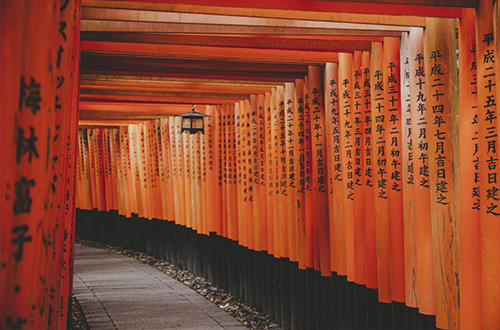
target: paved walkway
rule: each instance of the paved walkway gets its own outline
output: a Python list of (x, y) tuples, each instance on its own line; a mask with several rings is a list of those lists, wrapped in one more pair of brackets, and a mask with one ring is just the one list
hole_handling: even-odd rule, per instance
[(84, 246), (77, 244), (76, 248), (74, 274), (74, 293), (80, 304), (92, 330), (105, 329), (105, 330), (174, 329), (192, 330), (213, 329), (240, 330), (247, 328), (227, 313), (188, 287), (165, 274), (135, 259), (99, 249)]

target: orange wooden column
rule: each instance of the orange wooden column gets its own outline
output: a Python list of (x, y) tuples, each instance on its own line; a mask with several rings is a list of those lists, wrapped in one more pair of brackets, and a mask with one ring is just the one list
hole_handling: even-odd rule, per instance
[(457, 166), (458, 162), (458, 113), (457, 77), (456, 58), (455, 27), (453, 20), (428, 18), (425, 37), (425, 67), (427, 91), (427, 108), (431, 112), (428, 120), (429, 166), (431, 194), (431, 212), (434, 253), (434, 272), (436, 299), (436, 323), (439, 328), (456, 328), (460, 327), (459, 318), (459, 246), (457, 241), (459, 224), (458, 201), (456, 186), (458, 178)]
[(383, 62), (385, 83), (386, 115), (385, 119), (387, 124), (386, 137), (386, 145), (388, 184), (388, 194), (390, 229), (391, 245), (392, 301), (405, 302), (405, 279), (404, 256), (404, 236), (403, 213), (403, 204), (402, 159), (401, 155), (402, 149), (401, 126), (400, 87), (400, 45), (399, 38), (384, 38), (384, 58)]
[(258, 95), (250, 95), (250, 108), (249, 112), (250, 128), (249, 134), (250, 146), (250, 155), (251, 159), (250, 164), (250, 174), (252, 190), (252, 196), (253, 220), (252, 218), (253, 227), (254, 247), (256, 251), (261, 251), (262, 239), (261, 235), (262, 221), (260, 205), (261, 205), (260, 183), (259, 168), (259, 139), (258, 106)]
[[(2, 266), (0, 270), (0, 328), (65, 328), (66, 309), (69, 279), (66, 275), (69, 264), (63, 264), (67, 257), (63, 250), (72, 251), (72, 243), (63, 238), (66, 230), (72, 230), (73, 214), (72, 198), (74, 192), (71, 187), (74, 174), (73, 150), (76, 146), (74, 138), (77, 133), (77, 110), (75, 101), (79, 75), (72, 63), (79, 60), (70, 58), (78, 53), (79, 32), (77, 19), (79, 15), (79, 2), (72, 1), (63, 6), (59, 2), (51, 1), (36, 4), (21, 1), (13, 3), (1, 2), (1, 48), (10, 50), (1, 59), (2, 74), (1, 123), (0, 136), (4, 142), (0, 147), (2, 155), (1, 201), (2, 219), (0, 226), (0, 239), (3, 245), (0, 251), (0, 259)], [(58, 30), (61, 23), (66, 28)], [(61, 283), (61, 273), (66, 276)], [(44, 283), (40, 284), (40, 277)]]
[(206, 144), (207, 152), (207, 189), (208, 187), (207, 200), (208, 230), (210, 232), (217, 232), (217, 222), (220, 217), (221, 208), (220, 203), (220, 194), (218, 194), (219, 188), (217, 177), (218, 175), (218, 165), (219, 161), (217, 155), (218, 145), (216, 131), (217, 133), (216, 124), (216, 112), (214, 106), (207, 106), (207, 114), (213, 117), (207, 117), (206, 128), (207, 146)]
[(227, 237), (228, 223), (227, 193), (227, 157), (226, 128), (226, 105), (222, 105), (219, 109), (220, 110), (219, 117), (219, 129), (220, 153), (219, 160), (221, 191), (222, 196), (221, 197), (222, 210), (221, 215), (222, 228), (221, 233), (222, 237)]
[(415, 216), (414, 201), (415, 197), (414, 190), (415, 179), (414, 172), (414, 149), (412, 132), (411, 105), (410, 72), (409, 33), (404, 33), (401, 38), (400, 56), (401, 58), (401, 95), (402, 151), (402, 174), (404, 227), (405, 293), (405, 301), (407, 306), (415, 308), (418, 307), (418, 283), (416, 275), (417, 271), (417, 256), (416, 245)]
[(290, 256), (290, 260), (294, 262), (298, 262), (297, 235), (297, 197), (296, 166), (296, 159), (295, 154), (297, 149), (296, 147), (295, 116), (294, 93), (294, 83), (285, 83), (284, 97), (285, 105), (284, 121), (285, 141), (285, 158), (287, 193), (287, 203), (288, 237)]
[(278, 166), (279, 180), (279, 221), (280, 255), (281, 258), (290, 258), (290, 253), (288, 219), (288, 187), (286, 163), (286, 127), (285, 86), (278, 86), (277, 89), (278, 121), (277, 119), (278, 134), (277, 156), (279, 160)]
[(281, 235), (280, 218), (280, 209), (279, 205), (280, 195), (280, 178), (279, 174), (280, 168), (279, 147), (279, 108), (278, 87), (271, 90), (271, 124), (272, 144), (271, 149), (273, 164), (274, 164), (273, 169), (274, 184), (272, 188), (274, 192), (272, 199), (273, 206), (272, 210), (273, 228), (273, 239), (274, 243), (273, 250), (274, 251), (273, 255), (277, 258), (281, 257), (280, 239)]
[(326, 115), (325, 120), (326, 124), (327, 138), (328, 179), (329, 205), (330, 237), (330, 251), (331, 269), (339, 275), (346, 275), (345, 246), (345, 240), (344, 223), (343, 218), (341, 218), (343, 206), (344, 206), (342, 192), (343, 190), (341, 143), (339, 104), (338, 69), (338, 63), (326, 63), (325, 68), (325, 99)]
[(327, 173), (325, 115), (324, 100), (324, 82), (322, 68), (317, 66), (309, 66), (308, 71), (310, 98), (311, 142), (312, 150), (312, 181), (313, 197), (315, 205), (314, 212), (314, 216), (317, 225), (315, 229), (317, 236), (319, 252), (320, 269), (322, 276), (331, 276), (330, 259), (329, 226), (328, 209)]
[(169, 131), (171, 156), (172, 180), (173, 200), (174, 210), (173, 215), (173, 219), (176, 224), (180, 223), (179, 222), (180, 216), (180, 212), (178, 192), (178, 174), (179, 172), (177, 162), (177, 155), (175, 127), (175, 117), (169, 117), (168, 120), (169, 127)]
[(238, 212), (237, 189), (237, 169), (236, 148), (235, 125), (235, 110), (234, 105), (230, 105), (229, 108), (227, 125), (228, 133), (227, 143), (228, 143), (228, 209), (228, 228), (232, 229), (228, 233), (229, 238), (236, 241), (238, 240)]
[(492, 0), (481, 0), (476, 11), (476, 44), (477, 66), (477, 106), (479, 137), (479, 167), (480, 177), (479, 181), (481, 209), (481, 239), (482, 261), (483, 315), (483, 328), (488, 329), (500, 328), (500, 316), (498, 312), (500, 308), (500, 285), (498, 281), (500, 270), (500, 200), (499, 194), (500, 184), (500, 177), (497, 182), (498, 168), (498, 113), (497, 106), (495, 66), (495, 48), (493, 18), (492, 13), (494, 9)]
[(459, 32), (459, 100), (460, 108), (459, 116), (460, 173), (460, 324), (462, 329), (482, 328), (482, 314), (481, 241), (481, 231), (479, 185), (479, 164), (479, 143), (477, 95), (478, 88), (477, 83), (476, 41), (475, 26), (475, 11), (471, 9), (463, 9)]
[(296, 192), (297, 207), (296, 211), (297, 225), (297, 237), (298, 265), (299, 269), (306, 270), (306, 245), (305, 212), (305, 154), (304, 123), (304, 101), (303, 97), (304, 89), (304, 83), (303, 79), (296, 79), (295, 82), (294, 103), (296, 135), (296, 150), (294, 155), (296, 158), (295, 166), (296, 184)]
[(183, 145), (184, 143), (181, 131), (182, 118), (178, 117), (174, 117), (175, 129), (175, 136), (176, 148), (177, 162), (178, 182), (177, 189), (179, 204), (179, 220), (178, 224), (186, 226), (186, 221), (185, 192), (185, 169), (183, 161)]
[(267, 216), (267, 205), (266, 188), (267, 184), (266, 171), (266, 155), (265, 151), (266, 133), (265, 118), (266, 96), (263, 94), (259, 94), (258, 97), (257, 117), (258, 131), (257, 141), (258, 157), (258, 179), (259, 179), (256, 193), (259, 197), (259, 202), (258, 211), (261, 223), (259, 236), (261, 236), (261, 248), (264, 252), (268, 250), (268, 239)]
[(375, 215), (375, 201), (373, 163), (372, 117), (371, 114), (371, 97), (370, 52), (362, 52), (363, 81), (363, 103), (362, 107), (364, 116), (363, 145), (364, 181), (365, 221), (366, 255), (366, 287), (373, 289), (378, 287), (377, 260), (377, 241)]
[(339, 84), (339, 102), (341, 151), (342, 163), (342, 200), (343, 204), (342, 209), (343, 213), (341, 217), (340, 221), (344, 222), (345, 230), (345, 236), (343, 237), (345, 244), (347, 279), (351, 282), (355, 282), (355, 220), (356, 216), (355, 211), (355, 198), (354, 194), (355, 176), (355, 136), (355, 125), (353, 105), (353, 86), (354, 82), (353, 71), (353, 54), (349, 53), (339, 53), (339, 72), (338, 76)]
[(255, 246), (254, 230), (253, 201), (254, 196), (253, 189), (253, 184), (252, 175), (253, 175), (252, 166), (251, 121), (251, 113), (250, 100), (246, 99), (243, 104), (244, 114), (244, 120), (243, 124), (244, 128), (243, 135), (244, 133), (244, 140), (242, 138), (244, 154), (244, 164), (243, 168), (244, 172), (244, 182), (243, 189), (244, 197), (243, 201), (244, 213), (245, 242), (245, 246), (253, 250)]
[(376, 231), (377, 241), (377, 261), (379, 301), (386, 303), (392, 302), (391, 295), (390, 249), (389, 217), (388, 210), (388, 187), (387, 158), (386, 156), (387, 152), (385, 136), (385, 132), (387, 128), (386, 115), (386, 104), (384, 96), (384, 79), (382, 62), (383, 52), (383, 45), (379, 42), (373, 42), (372, 45), (370, 66), (371, 70), (371, 104), (372, 108), (371, 115), (372, 124), (373, 164), (374, 168), (375, 212)]
[(412, 135), (414, 179), (414, 201), (415, 215), (419, 217), (415, 224), (417, 259), (417, 293), (419, 312), (428, 315), (435, 315), (434, 271), (432, 233), (431, 208), (429, 174), (429, 164), (430, 150), (428, 141), (429, 137), (428, 120), (430, 121), (429, 110), (426, 103), (427, 97), (424, 57), (424, 30), (415, 28), (410, 31), (409, 38), (409, 58), (410, 96)]
[(363, 112), (363, 98), (362, 87), (363, 83), (362, 72), (362, 53), (356, 50), (353, 57), (353, 71), (352, 92), (353, 132), (354, 143), (353, 156), (353, 160), (354, 199), (354, 240), (355, 262), (355, 283), (366, 286), (366, 215), (364, 189), (364, 180), (363, 145), (363, 131), (364, 125), (363, 121), (364, 117)]
[(314, 206), (312, 182), (312, 160), (311, 137), (311, 127), (309, 87), (309, 80), (307, 76), (304, 79), (304, 137), (305, 143), (304, 147), (305, 159), (305, 218), (306, 240), (306, 267), (311, 269), (315, 268), (315, 266), (319, 261), (319, 257), (315, 245), (316, 239), (314, 215)]
[(243, 135), (244, 130), (243, 123), (244, 118), (243, 112), (244, 108), (243, 101), (238, 101), (240, 102), (235, 103), (235, 132), (236, 142), (237, 164), (237, 171), (238, 179), (237, 183), (238, 187), (237, 195), (238, 199), (238, 240), (240, 245), (243, 245), (245, 238), (244, 234), (245, 230), (244, 225), (244, 216), (243, 191), (244, 187), (243, 180), (244, 175), (243, 168), (243, 164), (245, 159), (243, 155)]
[(267, 224), (267, 235), (268, 239), (267, 244), (267, 250), (270, 255), (274, 255), (275, 251), (274, 238), (274, 215), (276, 203), (274, 202), (276, 194), (276, 187), (275, 162), (273, 148), (273, 118), (272, 120), (274, 110), (272, 96), (272, 91), (265, 94), (265, 147), (266, 191), (267, 196), (266, 198), (267, 206), (266, 210)]

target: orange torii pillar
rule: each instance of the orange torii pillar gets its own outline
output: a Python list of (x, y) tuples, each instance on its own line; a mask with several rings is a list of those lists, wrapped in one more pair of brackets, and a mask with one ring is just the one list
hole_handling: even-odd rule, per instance
[[(403, 202), (402, 162), (401, 113), (400, 100), (400, 43), (399, 38), (384, 38), (384, 50), (383, 65), (385, 85), (384, 91), (386, 104), (386, 115), (385, 122), (387, 126), (385, 132), (387, 165), (388, 191), (390, 240), (391, 264), (391, 295), (393, 303), (394, 315), (397, 316), (404, 312), (404, 304), (397, 304), (405, 302), (405, 281), (404, 248)], [(394, 316), (394, 327), (401, 328), (405, 320)]]
[(382, 65), (383, 47), (382, 43), (378, 42), (372, 42), (371, 57), (371, 92), (372, 140), (373, 150), (372, 155), (373, 159), (374, 175), (376, 235), (377, 235), (377, 260), (379, 299), (380, 302), (387, 303), (391, 303), (390, 245), (388, 205), (387, 200), (388, 181), (387, 176), (386, 161), (386, 142), (385, 138), (386, 122), (386, 104), (384, 96), (384, 78)]
[(496, 178), (499, 174), (498, 159), (499, 153), (498, 149), (499, 145), (498, 114), (497, 104), (495, 67), (499, 65), (498, 58), (495, 53), (495, 39), (500, 37), (494, 34), (493, 17), (493, 0), (481, 0), (476, 11), (476, 45), (477, 67), (477, 108), (479, 135), (479, 180), (480, 194), (482, 269), (483, 329), (500, 329), (500, 285), (499, 281), (500, 265), (500, 178)]
[[(409, 33), (404, 33), (401, 38), (400, 52), (401, 64), (401, 103), (402, 155), (402, 171), (404, 228), (405, 292), (405, 297), (406, 305), (414, 308), (418, 307), (417, 287), (418, 283), (415, 275), (417, 271), (416, 242), (415, 228), (414, 189), (414, 166), (413, 162), (414, 156), (414, 149), (412, 133), (411, 114), (411, 105), (410, 70), (409, 37)], [(417, 311), (413, 309), (407, 311)]]
[[(2, 156), (1, 168), (2, 218), (0, 225), (0, 261), (2, 265), (0, 269), (0, 329), (28, 328), (66, 328), (66, 315), (68, 302), (71, 296), (71, 288), (74, 218), (74, 185), (77, 127), (77, 109), (79, 70), (79, 37), (80, 1), (47, 1), (36, 3), (25, 1), (1, 1), (0, 6), (1, 48), (10, 50), (2, 53), (1, 62), (2, 71), (1, 80), (2, 89), (0, 121), (1, 152)], [(48, 240), (43, 238), (52, 233)]]
[(377, 260), (377, 236), (375, 214), (375, 192), (373, 154), (374, 150), (372, 132), (371, 80), (370, 61), (370, 52), (366, 51), (362, 53), (363, 85), (363, 107), (364, 121), (363, 140), (364, 184), (365, 218), (366, 258), (367, 316), (366, 326), (373, 328), (378, 327), (379, 321), (378, 305), (377, 291), (378, 285)]
[(459, 234), (459, 200), (456, 187), (458, 179), (458, 119), (457, 70), (455, 32), (455, 25), (453, 19), (427, 18), (425, 37), (425, 71), (427, 91), (427, 108), (429, 112), (428, 121), (429, 165), (431, 196), (431, 208), (432, 230), (434, 253), (434, 277), (436, 300), (436, 321), (437, 327), (445, 329), (454, 329), (460, 327), (459, 312), (459, 246), (458, 242)]
[(345, 249), (343, 229), (343, 221), (341, 226), (340, 216), (343, 205), (342, 194), (342, 175), (341, 160), (340, 127), (338, 87), (338, 63), (327, 63), (325, 67), (325, 101), (326, 115), (325, 119), (326, 129), (331, 134), (327, 134), (328, 176), (329, 206), (330, 236), (331, 269), (339, 275), (346, 276), (345, 257)]
[(460, 323), (462, 329), (481, 329), (483, 319), (481, 273), (481, 232), (479, 184), (479, 143), (477, 93), (477, 79), (475, 17), (475, 11), (471, 9), (463, 9), (459, 32), (459, 98), (460, 110), (459, 114), (460, 174)]
[(409, 35), (409, 65), (411, 120), (412, 132), (414, 183), (414, 211), (418, 219), (415, 224), (417, 259), (417, 271), (416, 275), (417, 289), (417, 300), (419, 312), (426, 315), (435, 315), (435, 305), (433, 259), (433, 251), (431, 217), (429, 171), (429, 157), (430, 150), (428, 141), (429, 137), (428, 121), (430, 121), (429, 110), (426, 103), (427, 95), (425, 76), (424, 51), (424, 30), (419, 28), (412, 28)]

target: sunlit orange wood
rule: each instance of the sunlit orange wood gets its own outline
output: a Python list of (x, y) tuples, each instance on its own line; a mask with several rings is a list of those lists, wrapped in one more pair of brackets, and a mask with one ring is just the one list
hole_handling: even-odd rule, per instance
[(414, 187), (415, 183), (414, 166), (414, 154), (416, 154), (416, 150), (413, 143), (412, 128), (412, 118), (410, 72), (410, 60), (414, 60), (410, 56), (409, 33), (402, 34), (400, 49), (401, 67), (400, 71), (401, 83), (401, 104), (402, 160), (402, 179), (403, 201), (404, 244), (405, 299), (406, 305), (414, 308), (418, 307), (417, 257), (416, 242), (417, 239), (415, 225), (416, 218), (414, 201), (415, 197)]
[(276, 90), (277, 94), (277, 135), (278, 138), (277, 143), (278, 170), (279, 190), (279, 237), (280, 257), (285, 258), (290, 258), (288, 227), (288, 189), (286, 171), (286, 133), (285, 126), (286, 128), (285, 115), (285, 90), (284, 86), (278, 86)]
[(401, 154), (402, 148), (400, 83), (400, 43), (399, 38), (384, 38), (384, 57), (383, 64), (385, 83), (385, 90), (386, 110), (385, 114), (386, 130), (385, 132), (386, 140), (388, 199), (389, 206), (391, 264), (392, 278), (391, 277), (392, 289), (392, 301), (405, 302), (404, 244), (403, 204), (402, 181), (402, 159)]
[(481, 230), (479, 186), (479, 169), (474, 165), (479, 163), (478, 119), (476, 53), (475, 11), (471, 9), (464, 9), (460, 23), (459, 36), (459, 98), (460, 110), (459, 115), (460, 133), (459, 137), (460, 151), (460, 323), (462, 329), (482, 328), (483, 315), (482, 311), (481, 258)]
[(258, 164), (257, 163), (258, 173), (258, 182), (256, 193), (259, 199), (258, 214), (260, 218), (260, 233), (258, 233), (261, 237), (261, 248), (264, 252), (268, 250), (268, 239), (267, 216), (267, 207), (266, 188), (267, 184), (266, 171), (266, 162), (265, 141), (266, 137), (265, 116), (265, 111), (266, 102), (264, 94), (259, 94), (257, 100), (257, 116), (256, 120), (258, 125), (257, 138)]
[(415, 215), (419, 217), (415, 224), (417, 259), (417, 293), (419, 312), (430, 316), (435, 314), (434, 271), (431, 217), (429, 173), (429, 157), (430, 150), (428, 141), (429, 133), (428, 124), (430, 109), (426, 106), (427, 90), (425, 84), (424, 45), (424, 31), (420, 29), (412, 29), (409, 36), (410, 94), (413, 155), (414, 183), (414, 201)]
[(495, 58), (495, 39), (493, 22), (494, 0), (481, 0), (476, 11), (476, 44), (477, 66), (477, 106), (479, 137), (479, 168), (480, 176), (479, 180), (480, 194), (482, 271), (483, 307), (483, 328), (492, 329), (500, 327), (500, 316), (496, 311), (500, 310), (500, 285), (497, 280), (500, 272), (500, 223), (500, 205), (498, 193), (500, 188), (500, 182), (497, 181), (498, 170), (498, 132), (498, 116), (496, 88), (492, 88), (496, 83), (495, 69), (497, 58)]
[(373, 156), (374, 148), (372, 136), (371, 96), (371, 77), (370, 56), (370, 52), (362, 52), (363, 81), (363, 103), (362, 107), (364, 116), (363, 145), (364, 177), (364, 186), (365, 214), (366, 218), (365, 221), (366, 253), (366, 286), (372, 289), (378, 287), (377, 258), (377, 240), (376, 231), (375, 210), (374, 171)]
[(277, 90), (281, 87), (272, 88), (271, 95), (271, 116), (272, 146), (271, 148), (273, 164), (273, 168), (274, 186), (272, 187), (274, 190), (274, 194), (272, 199), (274, 207), (272, 209), (273, 225), (272, 225), (274, 234), (273, 237), (274, 244), (273, 251), (274, 251), (273, 255), (278, 258), (281, 257), (281, 247), (280, 249), (281, 239), (280, 210), (281, 210), (279, 201), (280, 199), (280, 175), (279, 177), (280, 170), (279, 140), (279, 99), (280, 92)]
[(313, 269), (318, 262), (319, 258), (315, 244), (315, 240), (316, 234), (315, 230), (314, 213), (313, 191), (312, 186), (312, 161), (311, 138), (310, 98), (309, 87), (309, 80), (306, 75), (304, 78), (304, 115), (305, 163), (305, 217), (306, 239), (306, 268)]
[(354, 141), (353, 157), (354, 161), (353, 163), (354, 197), (354, 241), (355, 263), (355, 283), (363, 285), (366, 285), (366, 229), (365, 208), (364, 183), (363, 144), (363, 131), (364, 125), (363, 121), (364, 117), (363, 110), (363, 99), (362, 52), (356, 51), (353, 55), (352, 92), (351, 96), (352, 100), (353, 123), (352, 126), (354, 131), (353, 135)]
[(294, 93), (296, 140), (295, 158), (297, 158), (295, 166), (295, 170), (297, 191), (296, 197), (297, 203), (297, 233), (298, 265), (299, 269), (306, 270), (306, 241), (305, 218), (305, 150), (304, 127), (304, 101), (303, 97), (304, 89), (304, 83), (303, 79), (297, 79), (295, 82), (295, 88)]
[(428, 135), (429, 149), (433, 154), (429, 154), (429, 164), (431, 195), (431, 211), (434, 258), (434, 273), (436, 300), (436, 325), (440, 328), (456, 328), (460, 327), (459, 316), (459, 246), (456, 242), (459, 236), (459, 201), (456, 188), (458, 182), (459, 164), (458, 153), (458, 102), (455, 31), (454, 21), (449, 19), (432, 19), (428, 18), (425, 39), (424, 50), (427, 93), (427, 108), (431, 111), (428, 120)]
[(136, 3), (123, 1), (117, 2), (84, 0), (84, 7), (95, 8), (105, 8), (107, 7), (129, 9), (152, 10), (163, 10), (171, 12), (207, 14), (230, 15), (253, 17), (285, 18), (292, 19), (303, 19), (323, 21), (345, 22), (375, 24), (414, 26), (425, 26), (425, 18), (409, 16), (403, 17), (384, 15), (369, 15), (346, 13), (335, 13), (331, 12), (315, 11), (282, 10), (274, 8), (272, 10), (266, 9), (244, 8), (192, 5), (172, 4), (150, 3), (142, 3), (138, 6)]
[(265, 166), (266, 170), (264, 174), (266, 177), (266, 197), (267, 207), (266, 211), (267, 235), (267, 250), (270, 255), (274, 255), (275, 251), (274, 238), (274, 210), (276, 209), (274, 201), (276, 193), (275, 188), (276, 181), (275, 170), (275, 161), (273, 149), (273, 127), (272, 118), (274, 109), (272, 106), (273, 101), (272, 98), (272, 92), (265, 93), (265, 106), (264, 110), (265, 126)]
[(386, 110), (387, 106), (384, 95), (385, 79), (383, 72), (383, 47), (382, 43), (374, 42), (372, 46), (370, 66), (371, 76), (371, 108), (372, 141), (373, 149), (372, 154), (373, 159), (375, 211), (375, 216), (377, 243), (377, 257), (378, 287), (379, 301), (386, 303), (392, 302), (391, 291), (390, 248), (389, 244), (390, 240), (389, 220), (388, 191), (387, 154), (387, 149), (385, 132), (387, 128), (386, 117)]
[(312, 152), (312, 187), (315, 205), (314, 212), (314, 217), (317, 225), (316, 229), (319, 252), (319, 269), (322, 276), (331, 276), (330, 259), (330, 255), (328, 205), (327, 178), (326, 137), (325, 122), (324, 89), (323, 68), (316, 66), (309, 66), (308, 72), (310, 99), (311, 140)]
[(339, 220), (344, 222), (345, 234), (343, 238), (345, 240), (346, 266), (347, 280), (354, 283), (355, 277), (355, 207), (354, 201), (355, 199), (354, 191), (355, 179), (355, 142), (354, 144), (355, 125), (353, 105), (353, 54), (345, 53), (339, 53), (339, 73), (338, 77), (339, 93), (340, 138), (341, 144), (342, 170), (342, 200), (343, 204), (342, 208), (343, 214)]
[(338, 63), (326, 63), (325, 68), (325, 104), (326, 114), (325, 119), (327, 135), (328, 183), (329, 201), (330, 241), (330, 254), (332, 271), (337, 272), (338, 275), (346, 275), (345, 249), (344, 232), (344, 223), (341, 219), (342, 212), (344, 205), (342, 197), (343, 186), (342, 185), (343, 178), (342, 178), (340, 132), (339, 98), (338, 75)]
[(296, 146), (295, 119), (294, 92), (294, 83), (285, 83), (284, 96), (284, 121), (285, 159), (286, 179), (287, 215), (288, 227), (287, 231), (289, 246), (290, 260), (294, 262), (298, 262), (297, 235), (297, 186), (295, 169), (296, 167), (296, 160), (295, 156), (297, 150)]

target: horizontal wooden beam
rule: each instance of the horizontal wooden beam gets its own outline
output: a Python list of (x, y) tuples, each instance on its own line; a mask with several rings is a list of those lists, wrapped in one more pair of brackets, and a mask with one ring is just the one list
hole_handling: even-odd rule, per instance
[(211, 79), (182, 78), (141, 76), (121, 75), (110, 75), (90, 74), (84, 73), (80, 75), (81, 82), (82, 81), (115, 82), (125, 81), (147, 83), (163, 83), (186, 84), (218, 85), (229, 86), (241, 86), (252, 87), (271, 88), (279, 85), (283, 85), (285, 82), (277, 83), (266, 81), (256, 81), (234, 80)]
[(100, 119), (104, 120), (115, 119), (142, 119), (144, 120), (172, 116), (172, 114), (164, 113), (158, 112), (160, 113), (151, 113), (129, 112), (109, 112), (105, 111), (85, 110), (79, 110), (79, 120), (93, 120)]
[(215, 96), (211, 97), (181, 96), (183, 95), (175, 96), (156, 96), (134, 95), (99, 94), (82, 94), (80, 96), (80, 100), (85, 101), (110, 101), (115, 102), (120, 100), (123, 101), (127, 101), (131, 103), (136, 102), (144, 103), (145, 102), (162, 104), (170, 102), (173, 103), (200, 104), (232, 104), (239, 99), (232, 98), (224, 98)]
[(311, 39), (294, 39), (278, 37), (263, 37), (243, 36), (237, 37), (215, 36), (183, 35), (157, 34), (125, 32), (83, 32), (81, 35), (81, 41), (95, 41), (110, 42), (133, 43), (160, 44), (195, 46), (206, 46), (248, 48), (289, 50), (312, 51), (329, 51), (333, 52), (346, 51), (365, 51), (370, 50), (371, 45), (371, 41), (357, 41), (356, 37), (352, 37), (353, 40), (333, 40)]
[(198, 99), (234, 99), (235, 101), (247, 98), (249, 94), (243, 94), (227, 93), (223, 90), (213, 93), (193, 91), (188, 90), (180, 91), (168, 91), (148, 89), (139, 89), (135, 88), (127, 89), (111, 89), (107, 88), (103, 89), (97, 88), (82, 88), (80, 90), (80, 94), (83, 96), (93, 95), (98, 96), (102, 95), (127, 96), (137, 96), (155, 99), (164, 99), (171, 100), (179, 97), (183, 98)]
[(302, 78), (307, 75), (307, 65), (275, 63), (266, 63), (239, 61), (223, 61), (215, 59), (186, 59), (160, 58), (149, 56), (132, 56), (113, 54), (96, 54), (83, 52), (81, 59), (82, 74), (87, 74), (131, 76), (170, 77), (193, 79), (211, 79), (232, 81), (238, 80), (272, 81), (281, 82), (292, 81), (298, 78)]
[(238, 1), (230, 0), (151, 0), (147, 2), (121, 1), (108, 1), (82, 0), (82, 6), (106, 6), (109, 8), (122, 8), (167, 11), (173, 10), (174, 7), (179, 5), (197, 7), (211, 6), (210, 7), (253, 9), (264, 9), (273, 10), (338, 13), (343, 13), (377, 15), (415, 16), (426, 17), (461, 17), (461, 7), (468, 7), (473, 8), (477, 7), (477, 0), (411, 0), (407, 1), (387, 0), (391, 3), (383, 3), (377, 0), (369, 2), (365, 1), (361, 4), (356, 1), (334, 1), (292, 0), (242, 0)]
[(169, 57), (194, 58), (215, 58), (227, 60), (247, 60), (260, 61), (291, 62), (293, 63), (304, 62), (308, 64), (313, 64), (329, 62), (338, 62), (338, 53), (332, 52), (315, 52), (292, 50), (260, 49), (225, 47), (197, 46), (155, 44), (127, 43), (96, 41), (81, 41), (81, 52), (100, 52), (130, 54), (136, 54), (159, 55)]
[(117, 2), (96, 0), (88, 1), (84, 1), (84, 5), (83, 10), (88, 7), (93, 8), (106, 8), (159, 11), (215, 15), (224, 15), (250, 17), (293, 19), (353, 23), (409, 26), (414, 26), (425, 27), (425, 18), (416, 16), (382, 15), (352, 13), (303, 10), (279, 9), (242, 8), (232, 7), (206, 6), (182, 4), (143, 3), (124, 1)]
[(134, 81), (127, 80), (105, 81), (81, 80), (80, 85), (81, 90), (121, 91), (154, 92), (172, 92), (177, 93), (189, 91), (199, 93), (213, 93), (236, 94), (263, 94), (271, 91), (271, 87), (266, 87), (229, 84), (200, 84), (176, 82), (156, 82)]
[(405, 32), (409, 31), (409, 26), (388, 25), (344, 22), (339, 22), (282, 18), (278, 19), (272, 18), (251, 17), (228, 15), (210, 15), (190, 13), (164, 12), (156, 11), (135, 10), (100, 8), (83, 7), (82, 12), (82, 20), (120, 21), (141, 22), (150, 22), (159, 23), (164, 22), (186, 24), (205, 24), (218, 25), (241, 26), (279, 27), (294, 28), (338, 29), (341, 30), (372, 30)]
[(329, 36), (361, 36), (384, 37), (396, 37), (401, 35), (399, 31), (376, 30), (342, 29), (308, 28), (297, 27), (265, 26), (226, 25), (218, 24), (190, 24), (186, 23), (154, 22), (113, 21), (91, 20), (86, 19), (81, 21), (81, 31), (106, 32), (132, 32), (155, 33), (190, 34), (228, 34), (251, 35), (306, 35)]

